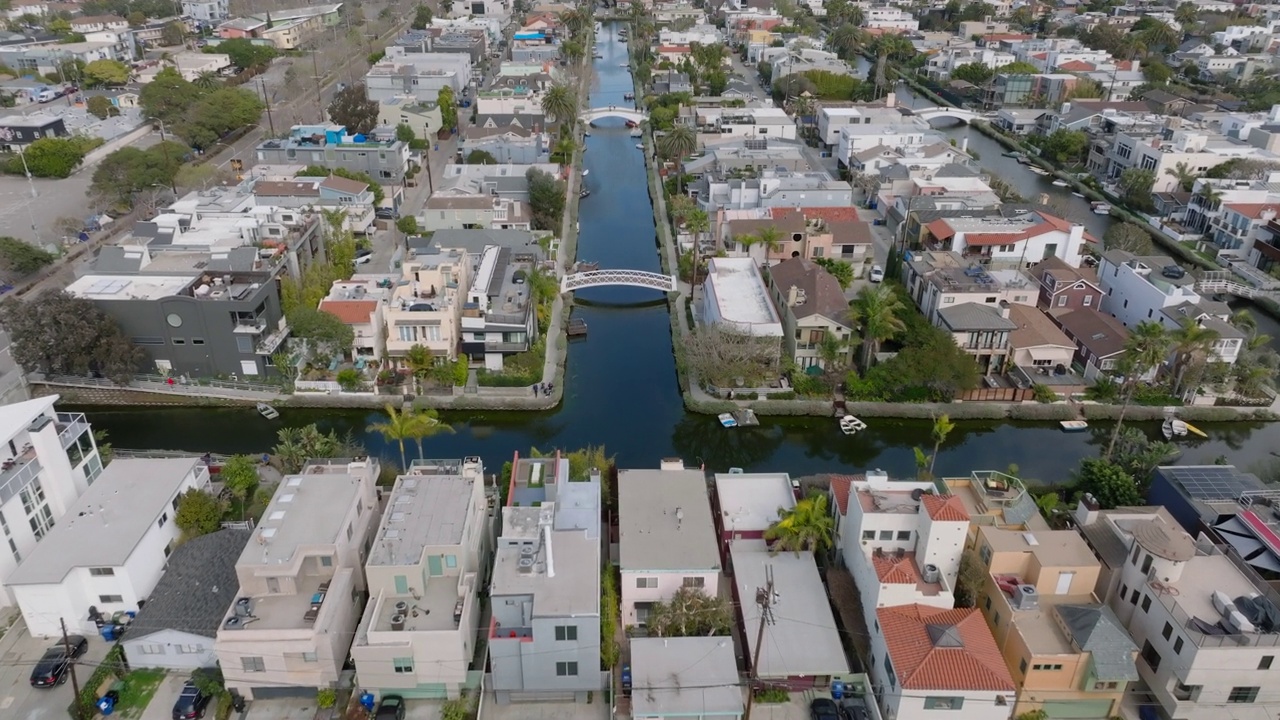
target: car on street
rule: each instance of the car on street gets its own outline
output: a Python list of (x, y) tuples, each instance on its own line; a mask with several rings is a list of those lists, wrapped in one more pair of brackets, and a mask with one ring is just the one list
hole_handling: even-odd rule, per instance
[(395, 209), (391, 208), (380, 207), (375, 210), (375, 217), (378, 219), (398, 219), (399, 215)]
[(196, 720), (204, 716), (211, 697), (205, 694), (192, 682), (188, 681), (184, 686), (172, 709), (172, 720)]
[(353, 261), (353, 264), (358, 265), (366, 264), (371, 262), (373, 258), (372, 254), (365, 251), (368, 254), (361, 255), (357, 253), (357, 254)]
[[(85, 637), (78, 635), (67, 636), (67, 641), (59, 643), (49, 648), (33, 669), (30, 678), (30, 684), (36, 688), (49, 688), (60, 684), (66, 680), (69, 674), (69, 669), (74, 660), (84, 655), (88, 648), (88, 642)], [(70, 655), (66, 654), (68, 645), (70, 649)]]
[(869, 280), (873, 283), (879, 283), (883, 281), (885, 276), (885, 272), (883, 267), (879, 265), (873, 265), (869, 274)]
[(397, 695), (386, 695), (381, 700), (375, 712), (373, 720), (404, 720), (406, 714), (406, 710), (403, 697)]
[(819, 697), (814, 699), (811, 703), (810, 708), (810, 716), (811, 720), (842, 720), (838, 706), (832, 699)]

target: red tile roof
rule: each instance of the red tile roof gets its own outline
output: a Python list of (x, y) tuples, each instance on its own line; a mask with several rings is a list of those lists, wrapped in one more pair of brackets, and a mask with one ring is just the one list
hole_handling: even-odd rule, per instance
[(936, 690), (1013, 692), (1016, 687), (999, 649), (980, 611), (975, 608), (942, 609), (915, 604), (902, 606), (877, 609), (880, 630), (900, 686), (907, 690), (931, 691)]
[[(825, 206), (821, 207), (806, 207), (798, 208), (799, 212), (807, 219), (818, 218), (829, 222), (836, 221), (853, 221), (859, 219), (855, 208), (842, 206)], [(789, 207), (775, 207), (770, 209), (770, 214), (773, 220), (784, 219), (797, 212), (797, 208)]]
[(1069, 72), (1089, 72), (1097, 69), (1095, 65), (1081, 60), (1073, 60), (1059, 65), (1057, 69)]
[(691, 52), (690, 46), (667, 45), (663, 45), (658, 48), (658, 53), (670, 53), (674, 54), (679, 53), (687, 53)]
[(905, 553), (901, 558), (891, 554), (878, 553), (873, 555), (872, 561), (880, 582), (886, 584), (917, 584), (923, 580), (916, 567), (914, 553)]
[(945, 497), (933, 494), (925, 494), (922, 498), (922, 502), (931, 519), (935, 521), (952, 522), (969, 522), (970, 517), (960, 498), (953, 495)]
[(326, 300), (321, 302), (319, 310), (333, 315), (346, 324), (360, 324), (370, 322), (370, 317), (377, 306), (377, 302), (372, 300), (352, 300), (332, 301)]
[(1268, 203), (1224, 203), (1224, 206), (1234, 211), (1239, 214), (1252, 219), (1260, 219), (1263, 213), (1269, 210), (1274, 213), (1280, 215), (1280, 205)]
[(846, 515), (848, 510), (848, 505), (853, 477), (849, 475), (832, 475), (830, 481), (830, 488), (836, 502), (839, 511), (841, 515)]
[(938, 219), (927, 224), (927, 228), (934, 237), (940, 240), (951, 238), (955, 235), (955, 231), (951, 227), (945, 219)]

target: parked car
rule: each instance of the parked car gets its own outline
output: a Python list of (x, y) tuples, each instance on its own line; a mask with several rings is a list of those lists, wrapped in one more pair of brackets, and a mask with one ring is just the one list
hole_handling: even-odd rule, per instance
[[(66, 644), (61, 642), (49, 648), (33, 669), (30, 679), (30, 684), (36, 688), (49, 688), (60, 684), (66, 680), (69, 674), (69, 669), (74, 660), (84, 655), (88, 648), (88, 642), (85, 637), (78, 635), (72, 635), (67, 638)], [(67, 655), (66, 645), (70, 645), (71, 655)]]
[(879, 283), (883, 281), (885, 276), (885, 272), (883, 267), (879, 265), (873, 265), (869, 274), (869, 281), (873, 283)]
[(811, 720), (842, 720), (838, 706), (832, 699), (819, 697), (814, 699), (811, 703), (810, 708), (810, 712)]
[(184, 686), (172, 710), (172, 720), (196, 720), (203, 717), (211, 698), (203, 693), (194, 683), (189, 681)]
[(381, 700), (375, 711), (374, 720), (404, 720), (406, 713), (404, 701), (402, 697), (398, 695), (386, 695)]
[(375, 210), (375, 217), (379, 219), (398, 219), (399, 216), (397, 211), (393, 208), (381, 207)]

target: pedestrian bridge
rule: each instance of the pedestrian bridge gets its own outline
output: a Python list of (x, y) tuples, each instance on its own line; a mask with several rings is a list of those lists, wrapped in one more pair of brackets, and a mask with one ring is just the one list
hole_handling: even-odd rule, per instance
[(585, 111), (579, 116), (583, 122), (590, 123), (603, 118), (614, 117), (637, 123), (645, 122), (648, 118), (647, 114), (631, 107), (621, 106), (609, 106), (595, 108)]
[(565, 275), (561, 282), (561, 292), (566, 293), (586, 288), (608, 286), (627, 286), (654, 289), (666, 292), (676, 291), (676, 280), (675, 276), (642, 271), (614, 269), (616, 270), (595, 270)]
[(977, 119), (983, 119), (984, 115), (970, 111), (956, 108), (940, 107), (923, 110), (913, 111), (913, 115), (921, 118), (929, 122), (938, 119), (947, 118), (960, 121), (967, 124)]
[[(1257, 271), (1249, 273), (1249, 266), (1240, 267), (1233, 263), (1234, 271), (1209, 271), (1202, 274), (1195, 284), (1196, 290), (1203, 294), (1226, 294), (1249, 299), (1266, 299), (1280, 302), (1280, 285), (1266, 276)], [(1253, 275), (1261, 276), (1256, 279)]]

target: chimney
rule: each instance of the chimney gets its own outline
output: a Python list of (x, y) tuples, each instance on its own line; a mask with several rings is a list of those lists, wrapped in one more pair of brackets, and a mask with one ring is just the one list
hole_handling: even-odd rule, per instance
[(788, 292), (788, 298), (787, 303), (789, 307), (794, 307), (799, 304), (803, 303), (804, 294), (797, 285), (791, 285)]
[(544, 539), (546, 554), (546, 569), (547, 577), (554, 578), (555, 574), (552, 547), (552, 537), (550, 524), (543, 527)]
[(1010, 303), (1006, 300), (1001, 300), (999, 304), (999, 311), (1002, 318), (1008, 319), (1010, 314)]
[(897, 106), (896, 93), (891, 91), (885, 94), (884, 101), (885, 107), (891, 108)]
[(1100, 506), (1093, 495), (1089, 493), (1085, 493), (1080, 499), (1074, 514), (1074, 519), (1078, 527), (1083, 527), (1096, 522), (1100, 510)]

